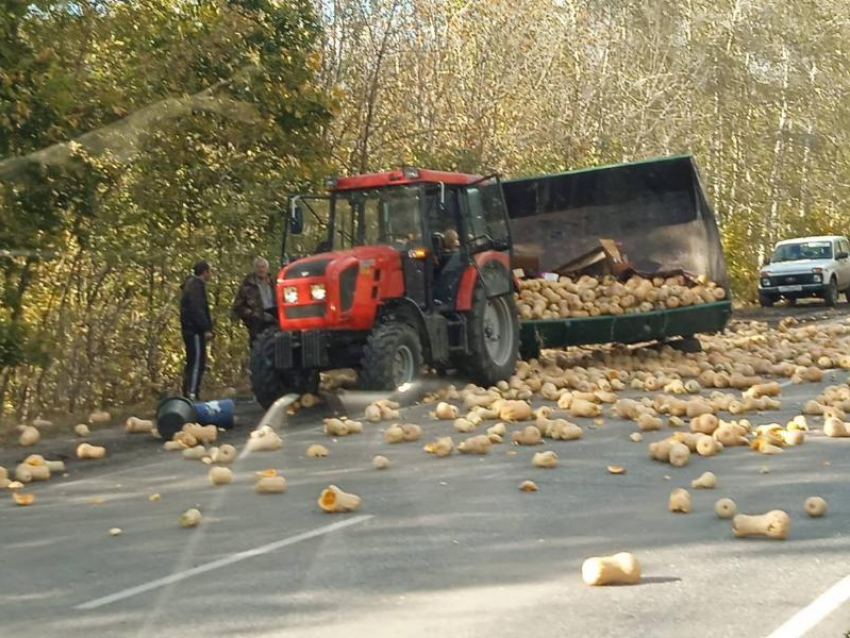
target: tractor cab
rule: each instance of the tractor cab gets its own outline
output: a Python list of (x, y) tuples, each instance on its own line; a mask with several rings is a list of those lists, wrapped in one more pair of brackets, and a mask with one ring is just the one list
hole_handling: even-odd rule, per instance
[[(253, 354), (252, 380), (276, 375), (277, 381), (254, 382), (257, 398), (281, 394), (284, 387), (293, 388), (319, 370), (340, 367), (357, 367), (364, 387), (393, 389), (416, 378), (424, 363), (439, 369), (459, 366), (470, 369), (470, 374), (488, 385), (511, 375), (516, 358), (518, 324), (514, 305), (510, 261), (511, 239), (502, 189), (498, 178), (404, 167), (400, 170), (328, 180), (326, 196), (293, 196), (283, 239), (283, 266), (276, 277), (280, 328), (268, 336), (274, 346), (257, 343), (262, 352)], [(476, 349), (491, 355), (469, 360)], [(274, 367), (274, 373), (262, 373), (261, 367)]]
[(500, 181), (496, 175), (488, 177), (404, 167), (398, 171), (327, 180), (328, 196), (297, 195), (290, 200), (290, 218), (283, 244), (284, 264), (296, 256), (333, 251), (347, 250), (362, 246), (388, 246), (400, 251), (426, 252), (440, 265), (444, 265), (450, 256), (461, 251), (471, 254), (492, 250), (507, 251), (511, 244), (508, 220)]

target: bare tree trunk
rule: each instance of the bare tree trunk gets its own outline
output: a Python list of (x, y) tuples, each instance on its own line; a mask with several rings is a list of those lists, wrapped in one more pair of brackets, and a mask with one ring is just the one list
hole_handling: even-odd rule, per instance
[(385, 55), (387, 54), (389, 39), (392, 32), (395, 15), (399, 5), (399, 0), (394, 0), (386, 23), (387, 25), (382, 35), (381, 43), (377, 54), (373, 71), (369, 84), (368, 93), (366, 97), (366, 112), (363, 130), (359, 142), (359, 150), (358, 171), (362, 173), (368, 171), (369, 161), (369, 144), (372, 131), (373, 119), (380, 85), (379, 81)]
[[(23, 305), (23, 300), (32, 278), (32, 267), (35, 262), (34, 258), (27, 258), (19, 276), (14, 297), (12, 299), (10, 305), (11, 309), (10, 318), (8, 323), (10, 331), (15, 331), (18, 327)], [(0, 420), (3, 416), (3, 407), (5, 404), (5, 400), (12, 374), (11, 367), (5, 367), (2, 371), (2, 382), (0, 382)]]
[(775, 243), (784, 231), (784, 225), (779, 217), (780, 202), (777, 194), (783, 157), (784, 139), (788, 113), (787, 93), (789, 86), (789, 53), (787, 47), (783, 46), (782, 51), (783, 69), (782, 96), (776, 131), (773, 153), (773, 159), (769, 182), (768, 199), (770, 206), (766, 230), (770, 243)]

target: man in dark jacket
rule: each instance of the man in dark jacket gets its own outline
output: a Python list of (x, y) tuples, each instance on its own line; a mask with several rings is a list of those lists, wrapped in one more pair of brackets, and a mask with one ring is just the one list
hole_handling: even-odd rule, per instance
[(183, 394), (194, 401), (198, 400), (201, 381), (206, 365), (206, 343), (214, 337), (212, 333), (213, 325), (206, 294), (206, 284), (211, 278), (210, 264), (203, 260), (196, 263), (193, 268), (193, 275), (183, 283), (180, 304), (181, 329), (186, 351), (186, 363), (183, 375)]
[(249, 334), (249, 348), (252, 348), (257, 338), (264, 330), (277, 324), (277, 310), (274, 284), (269, 274), (269, 264), (266, 259), (259, 257), (254, 260), (254, 270), (245, 277), (235, 297), (232, 307), (232, 313), (245, 324)]

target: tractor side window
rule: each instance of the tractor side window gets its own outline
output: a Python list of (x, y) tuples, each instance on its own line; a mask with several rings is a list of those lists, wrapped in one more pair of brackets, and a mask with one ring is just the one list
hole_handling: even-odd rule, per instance
[(483, 241), (490, 241), (496, 249), (509, 246), (509, 231), (506, 216), (506, 210), (500, 185), (496, 180), (489, 183), (468, 187), (466, 191), (464, 212), (467, 220), (469, 239), (475, 244), (479, 244)]
[(457, 191), (453, 188), (447, 189), (445, 193), (445, 211), (440, 207), (440, 187), (429, 187), (426, 196), (426, 212), (429, 230), (436, 239), (438, 244), (436, 248), (440, 252), (453, 252), (459, 249), (459, 237), (456, 218), (457, 204)]
[[(297, 205), (301, 212), (303, 220), (300, 232), (294, 233), (287, 226), (285, 239), (284, 254), (290, 258), (308, 255), (325, 250), (328, 236), (328, 224), (330, 204), (326, 196), (301, 196)], [(287, 218), (285, 223), (290, 224), (291, 220)]]
[(386, 212), (382, 211), (383, 205), (377, 198), (371, 197), (364, 200), (363, 219), (363, 239), (361, 243), (365, 245), (372, 245), (382, 243), (380, 239), (383, 234), (383, 222)]
[(334, 226), (334, 230), (333, 245), (334, 249), (339, 250), (350, 248), (356, 244), (355, 235), (355, 221), (357, 214), (357, 207), (362, 205), (362, 203), (352, 202), (341, 200), (336, 207)]

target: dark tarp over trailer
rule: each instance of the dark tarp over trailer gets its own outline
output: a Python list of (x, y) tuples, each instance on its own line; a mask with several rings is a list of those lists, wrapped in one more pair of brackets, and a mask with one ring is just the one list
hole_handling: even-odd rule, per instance
[[(586, 169), (552, 175), (506, 181), (503, 185), (511, 226), (515, 256), (537, 257), (541, 271), (552, 270), (599, 246), (599, 239), (612, 239), (620, 244), (620, 253), (640, 272), (680, 269), (712, 279), (728, 290), (728, 275), (715, 217), (702, 189), (695, 162), (690, 154), (627, 164)], [(525, 358), (536, 356), (540, 348), (612, 342), (634, 343), (722, 330), (731, 315), (731, 302), (726, 301), (645, 313), (562, 319), (522, 321), (521, 348)]]
[(706, 275), (728, 290), (728, 276), (715, 217), (701, 186), (697, 168), (692, 155), (683, 155), (626, 164), (586, 169), (551, 175), (505, 181), (503, 185), (511, 226), (515, 254), (519, 256), (537, 256), (543, 271), (553, 269), (598, 246), (598, 238), (609, 238), (621, 243), (621, 252), (640, 271), (683, 269), (698, 275)]

